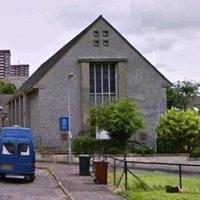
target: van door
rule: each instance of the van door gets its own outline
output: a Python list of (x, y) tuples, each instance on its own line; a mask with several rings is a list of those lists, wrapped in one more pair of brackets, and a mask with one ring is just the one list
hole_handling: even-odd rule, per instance
[(13, 172), (11, 171), (15, 170), (15, 164), (17, 159), (16, 150), (16, 146), (14, 141), (4, 140), (1, 144), (1, 150), (0, 148), (1, 153), (0, 166), (0, 170), (4, 172)]
[(18, 148), (17, 152), (18, 156), (17, 154), (17, 166), (19, 172), (20, 170), (22, 174), (27, 174), (32, 172), (32, 161), (33, 163), (32, 154), (32, 148), (30, 143), (24, 142), (23, 143), (22, 141), (17, 144), (17, 150)]

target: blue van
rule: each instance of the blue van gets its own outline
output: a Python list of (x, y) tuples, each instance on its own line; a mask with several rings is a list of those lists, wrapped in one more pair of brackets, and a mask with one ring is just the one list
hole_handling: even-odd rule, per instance
[(6, 175), (11, 175), (24, 176), (25, 180), (29, 181), (30, 182), (34, 181), (35, 177), (35, 152), (33, 142), (33, 138), (32, 134), (31, 129), (26, 128), (12, 127), (5, 127), (1, 129), (0, 138), (0, 178), (2, 179), (6, 177)]

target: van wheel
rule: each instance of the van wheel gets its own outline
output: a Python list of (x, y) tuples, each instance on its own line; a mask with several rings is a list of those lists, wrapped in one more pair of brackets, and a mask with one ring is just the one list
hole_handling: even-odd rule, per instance
[(6, 177), (5, 174), (0, 174), (0, 180), (5, 180)]
[(33, 182), (35, 179), (35, 175), (28, 175), (23, 178), (28, 182)]

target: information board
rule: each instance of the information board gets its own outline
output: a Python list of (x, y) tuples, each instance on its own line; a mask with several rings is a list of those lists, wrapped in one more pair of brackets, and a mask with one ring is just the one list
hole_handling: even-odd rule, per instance
[(69, 131), (69, 118), (67, 117), (60, 117), (59, 119), (59, 123), (60, 131)]

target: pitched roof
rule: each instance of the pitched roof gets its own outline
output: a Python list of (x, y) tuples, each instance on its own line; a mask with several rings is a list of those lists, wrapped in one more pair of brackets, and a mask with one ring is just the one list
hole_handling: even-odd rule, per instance
[(58, 51), (46, 61), (35, 71), (29, 79), (25, 82), (24, 83), (19, 90), (19, 91), (23, 91), (24, 90), (29, 89), (35, 85), (52, 67), (61, 59), (63, 55), (75, 45), (79, 40), (81, 38), (87, 33), (90, 29), (99, 19), (104, 18), (100, 15), (95, 21), (82, 31), (75, 37)]
[(158, 73), (171, 85), (171, 82), (154, 67), (144, 56), (140, 53), (123, 37), (108, 21), (104, 19), (102, 15), (100, 15), (96, 20), (87, 27), (69, 42), (58, 51), (45, 62), (35, 71), (29, 79), (25, 82), (24, 83), (18, 91), (17, 93), (19, 93), (25, 90), (32, 88), (48, 71), (61, 59), (63, 55), (75, 45), (91, 28), (98, 20), (102, 20), (110, 26), (114, 31), (118, 33), (129, 46), (140, 56)]
[(117, 30), (106, 20), (102, 17), (102, 18), (114, 31), (118, 33), (125, 42), (136, 52), (139, 56), (143, 58), (143, 60), (149, 64), (158, 74), (160, 74), (163, 79), (167, 81), (166, 82), (168, 83), (168, 86), (172, 85), (172, 84), (161, 72), (157, 70), (157, 68), (148, 61), (135, 47), (122, 35), (121, 34), (118, 30)]

